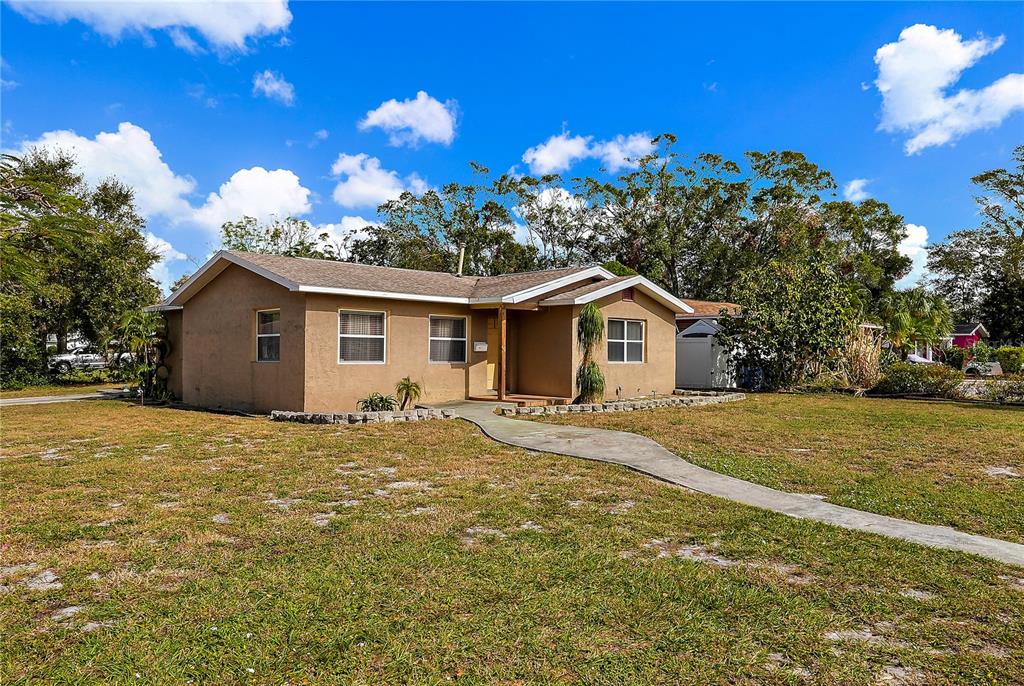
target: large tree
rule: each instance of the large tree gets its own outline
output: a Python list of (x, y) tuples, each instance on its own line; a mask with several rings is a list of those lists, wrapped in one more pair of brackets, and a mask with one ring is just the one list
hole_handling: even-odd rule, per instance
[(345, 249), (344, 245), (333, 242), (328, 232), (319, 232), (307, 221), (293, 217), (275, 218), (268, 221), (261, 221), (251, 216), (243, 216), (240, 220), (223, 223), (221, 230), (222, 248), (249, 252), (321, 259), (340, 259)]
[(990, 332), (995, 339), (1024, 339), (1024, 326), (1018, 319), (1002, 316), (1007, 305), (1002, 301), (1024, 290), (1024, 144), (1015, 149), (1012, 158), (1017, 167), (1011, 169), (999, 168), (976, 175), (972, 180), (982, 191), (976, 198), (982, 220), (979, 227), (954, 232), (944, 242), (929, 247), (928, 265), (936, 290), (948, 300), (957, 318), (966, 321), (998, 322)]

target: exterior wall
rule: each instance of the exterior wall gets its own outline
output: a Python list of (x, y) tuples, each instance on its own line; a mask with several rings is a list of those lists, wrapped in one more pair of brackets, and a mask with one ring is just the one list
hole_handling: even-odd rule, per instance
[[(623, 300), (621, 292), (597, 301), (606, 322), (606, 338), (595, 351), (595, 359), (600, 365), (606, 380), (606, 400), (616, 398), (616, 388), (621, 385), (623, 397), (647, 396), (653, 390), (660, 394), (671, 394), (674, 389), (676, 352), (675, 347), (676, 324), (674, 312), (636, 289), (634, 301)], [(608, 363), (607, 358), (607, 322), (609, 318), (637, 319), (645, 321), (644, 363)], [(571, 369), (575, 370), (579, 363), (581, 355), (573, 340)], [(570, 332), (575, 332), (577, 316), (583, 306), (574, 306)]]
[[(473, 341), (486, 340), (486, 311), (472, 310), (465, 305), (311, 294), (306, 295), (305, 325), (305, 399), (302, 409), (307, 412), (355, 411), (358, 400), (373, 392), (393, 395), (396, 382), (406, 376), (419, 383), (423, 393), (420, 402), (436, 402), (463, 398), (472, 393), (482, 393), (486, 385), (486, 353), (473, 353)], [(385, 362), (381, 364), (340, 364), (338, 360), (338, 310), (385, 311)], [(429, 315), (465, 316), (469, 318), (467, 349), (468, 363), (430, 363), (429, 358)]]
[[(235, 265), (231, 265), (183, 305), (180, 341), (171, 341), (181, 356), (181, 376), (182, 398), (185, 403), (203, 407), (219, 407), (257, 412), (303, 409), (303, 389), (305, 306), (303, 294), (295, 293)], [(256, 310), (278, 308), (281, 312), (281, 350), (279, 362), (256, 362)]]
[(559, 397), (575, 397), (574, 376), (575, 325), (572, 306), (541, 307), (538, 311), (510, 311), (511, 323), (509, 359), (510, 373), (510, 392), (532, 395), (543, 395)]
[(182, 367), (183, 356), (182, 341), (182, 310), (172, 310), (164, 313), (166, 335), (170, 346), (169, 352), (164, 362), (169, 371), (167, 382), (168, 389), (175, 399), (182, 399), (182, 376), (183, 372)]
[(968, 349), (970, 348), (981, 339), (981, 334), (972, 334), (970, 335), (959, 335), (953, 337), (953, 345), (963, 348)]

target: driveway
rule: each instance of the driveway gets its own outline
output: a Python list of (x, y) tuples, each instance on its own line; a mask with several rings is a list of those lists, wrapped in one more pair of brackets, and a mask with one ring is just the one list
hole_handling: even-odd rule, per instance
[(49, 404), (81, 401), (86, 400), (109, 399), (117, 399), (125, 396), (121, 391), (109, 392), (97, 391), (89, 393), (47, 396), (27, 397), (0, 399), (0, 407), (20, 405), (28, 405)]
[(493, 413), (499, 403), (489, 402), (459, 401), (439, 405), (476, 424), (488, 436), (496, 441), (531, 450), (553, 453), (621, 465), (650, 476), (697, 491), (802, 519), (808, 519), (844, 528), (887, 536), (927, 546), (971, 553), (1007, 563), (1024, 566), (1024, 545), (962, 532), (948, 527), (926, 525), (831, 504), (811, 496), (780, 491), (708, 470), (689, 463), (651, 439), (632, 433), (551, 424), (506, 418)]

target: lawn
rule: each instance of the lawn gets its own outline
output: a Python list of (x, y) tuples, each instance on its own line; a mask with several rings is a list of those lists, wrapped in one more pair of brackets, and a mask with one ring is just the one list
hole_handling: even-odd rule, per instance
[(124, 388), (125, 384), (107, 383), (100, 384), (60, 385), (29, 386), (16, 390), (0, 390), (0, 399), (69, 395), (95, 392), (103, 390), (111, 390)]
[(545, 421), (635, 432), (650, 437), (691, 462), (719, 472), (783, 490), (827, 496), (829, 502), (924, 523), (943, 525), (1017, 542), (1024, 542), (1024, 409), (1019, 408), (935, 402), (857, 398), (838, 395), (787, 395), (751, 394), (742, 402), (692, 409), (672, 409), (627, 413), (558, 415)]
[[(346, 427), (285, 424), (97, 400), (89, 403), (4, 408), (1, 472), (3, 486), (0, 675), (1, 683), (434, 684), (450, 683), (729, 684), (1019, 683), (1024, 663), (1024, 569), (792, 519), (682, 490), (614, 466), (500, 447), (460, 420)], [(699, 411), (734, 413), (732, 406)]]

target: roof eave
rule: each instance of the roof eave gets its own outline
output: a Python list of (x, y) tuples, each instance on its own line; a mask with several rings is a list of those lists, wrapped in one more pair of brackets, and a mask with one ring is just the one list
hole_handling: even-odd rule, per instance
[(586, 304), (631, 287), (637, 287), (677, 313), (693, 313), (693, 309), (670, 293), (644, 277), (639, 275), (635, 275), (589, 293), (572, 298), (562, 298), (556, 297), (545, 300), (542, 304), (550, 306), (563, 305), (575, 305)]

